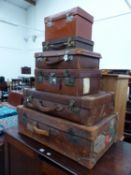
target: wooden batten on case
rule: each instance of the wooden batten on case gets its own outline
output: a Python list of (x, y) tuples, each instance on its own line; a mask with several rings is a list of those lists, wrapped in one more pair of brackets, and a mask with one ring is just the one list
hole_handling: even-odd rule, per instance
[(113, 143), (115, 141), (116, 133), (116, 123), (117, 119), (116, 114), (114, 114), (103, 120), (96, 125), (92, 126), (93, 127), (88, 127), (81, 125), (76, 124), (72, 122), (54, 117), (26, 108), (22, 107), (19, 106), (17, 109), (19, 117), (19, 132), (38, 141), (43, 144), (68, 157), (72, 159), (82, 165), (90, 169), (94, 167), (94, 166), (98, 160), (109, 148)]
[(99, 122), (103, 119), (106, 118), (114, 112), (114, 94), (110, 92), (99, 91), (97, 94), (80, 97), (71, 96), (56, 94), (40, 91), (29, 89), (25, 89), (24, 92), (24, 106), (25, 106), (32, 109), (37, 110), (44, 113), (50, 114), (50, 117), (57, 117), (61, 118), (77, 123), (82, 124), (86, 126), (90, 126), (94, 125)]
[(91, 40), (92, 36), (92, 29), (93, 17), (85, 11), (79, 7), (77, 7), (71, 9), (55, 15), (49, 16), (44, 19), (45, 23), (45, 41), (51, 41), (56, 39), (60, 39), (65, 37), (69, 37), (78, 36), (87, 39)]
[(83, 69), (43, 69), (35, 69), (35, 78), (36, 76), (35, 88), (38, 90), (55, 93), (69, 95), (76, 96), (80, 96), (98, 92), (100, 88), (100, 79), (101, 75), (100, 70), (96, 69), (91, 69), (89, 70)]
[(84, 69), (88, 68), (89, 69), (97, 69), (99, 68), (99, 64), (101, 56), (99, 53), (92, 52), (85, 49), (77, 48), (73, 49), (68, 49), (56, 51), (48, 51), (35, 53), (35, 64), (36, 68), (45, 69)]

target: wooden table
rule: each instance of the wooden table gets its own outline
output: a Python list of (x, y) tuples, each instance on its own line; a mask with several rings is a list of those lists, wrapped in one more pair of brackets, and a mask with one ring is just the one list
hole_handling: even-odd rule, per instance
[(6, 175), (24, 175), (22, 174), (31, 175), (85, 175), (131, 175), (131, 144), (124, 142), (119, 141), (119, 142), (114, 144), (108, 151), (98, 162), (94, 168), (95, 169), (89, 170), (68, 158), (37, 142), (25, 136), (19, 135), (17, 129), (18, 128), (14, 129), (10, 129), (6, 132), (5, 136), (6, 156)]
[(4, 141), (3, 136), (4, 135), (0, 136), (0, 175), (4, 175)]

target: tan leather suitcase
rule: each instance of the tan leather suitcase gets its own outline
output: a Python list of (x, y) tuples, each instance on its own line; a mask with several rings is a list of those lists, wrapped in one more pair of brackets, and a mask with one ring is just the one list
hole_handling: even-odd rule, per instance
[(35, 64), (36, 68), (45, 69), (88, 69), (97, 69), (99, 68), (99, 64), (101, 56), (99, 53), (92, 52), (84, 49), (78, 48), (74, 48), (76, 49), (69, 49), (53, 51), (47, 51), (35, 53)]
[(79, 96), (85, 95), (93, 93), (97, 93), (100, 88), (100, 80), (101, 74), (100, 70), (96, 69), (79, 69), (81, 70), (77, 69), (35, 69), (35, 75), (36, 79), (35, 84), (35, 88), (38, 90), (45, 91), (53, 93), (57, 93), (66, 95)]
[(19, 128), (19, 133), (23, 134), (33, 139), (38, 141), (60, 153), (68, 157), (82, 165), (90, 169), (93, 168), (96, 163), (109, 148), (113, 143), (115, 141), (116, 133), (116, 127), (117, 119), (116, 114), (114, 114), (98, 123), (98, 124), (91, 127), (88, 127), (71, 122), (44, 114), (28, 108), (20, 107), (20, 106), (17, 108), (18, 112)]
[(92, 16), (84, 10), (79, 7), (75, 7), (75, 8), (70, 9), (51, 16), (49, 16), (44, 19), (45, 25), (45, 41), (51, 41), (56, 39), (60, 39), (64, 37), (71, 37), (78, 36), (87, 39), (91, 40), (92, 38), (92, 32), (93, 16)]

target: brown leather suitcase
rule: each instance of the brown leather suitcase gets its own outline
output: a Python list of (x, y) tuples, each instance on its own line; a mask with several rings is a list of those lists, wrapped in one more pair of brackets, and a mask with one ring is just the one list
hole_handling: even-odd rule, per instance
[(78, 36), (87, 39), (91, 40), (92, 36), (92, 32), (93, 16), (92, 16), (84, 10), (79, 7), (75, 7), (75, 8), (70, 9), (54, 15), (46, 17), (44, 20), (45, 24), (45, 41), (51, 41), (56, 39), (60, 39), (66, 37), (71, 37)]
[(44, 69), (80, 69), (84, 68), (83, 69), (87, 68), (91, 69), (95, 68), (97, 69), (99, 68), (99, 64), (101, 56), (99, 53), (92, 52), (84, 49), (76, 48), (74, 49), (70, 49), (55, 51), (47, 51), (43, 52), (35, 53), (35, 65), (37, 68)]
[(80, 70), (78, 69), (35, 69), (35, 78), (36, 76), (35, 87), (38, 90), (40, 90), (54, 93), (58, 93), (66, 95), (78, 96), (85, 95), (93, 93), (97, 93), (100, 88), (100, 74), (101, 76), (100, 70), (96, 69), (87, 70), (85, 69)]
[(23, 93), (24, 93), (24, 106), (52, 115), (61, 118), (81, 124), (88, 126), (94, 125), (104, 118), (108, 117), (110, 115), (114, 112), (114, 94), (110, 92), (99, 91), (97, 94), (84, 96), (80, 97), (70, 96), (57, 94), (44, 92), (42, 91), (38, 91), (34, 89), (25, 89)]
[(88, 50), (93, 51), (94, 42), (90, 40), (84, 38), (78, 37), (70, 37), (66, 38), (61, 38), (61, 39), (48, 42), (44, 41), (46, 42), (42, 42), (42, 49), (44, 53), (44, 51), (55, 50), (61, 50), (71, 48), (83, 48)]
[(116, 114), (114, 114), (98, 123), (98, 124), (91, 127), (88, 127), (71, 122), (44, 114), (28, 108), (20, 107), (20, 106), (17, 108), (18, 112), (18, 123), (19, 133), (21, 133), (33, 139), (38, 141), (43, 144), (68, 157), (72, 159), (82, 165), (90, 169), (93, 168), (96, 163), (100, 158), (109, 148), (113, 143), (115, 141), (116, 133), (116, 124), (117, 119)]

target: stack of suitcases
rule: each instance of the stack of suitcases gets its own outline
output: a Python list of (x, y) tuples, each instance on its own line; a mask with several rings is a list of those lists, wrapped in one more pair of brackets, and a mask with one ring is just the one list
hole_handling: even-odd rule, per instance
[(116, 134), (116, 130), (117, 116), (114, 112), (114, 94), (110, 92), (100, 91), (100, 82), (101, 74), (99, 68), (101, 54), (93, 52), (94, 43), (92, 40), (92, 31), (93, 17), (81, 8), (77, 7), (67, 11), (51, 16), (45, 18), (45, 42), (42, 42), (43, 52), (35, 53), (35, 89), (24, 89), (24, 106), (20, 106), (17, 108), (19, 121), (19, 132), (38, 141), (43, 144), (66, 156), (80, 164), (90, 169), (93, 168), (97, 161), (109, 148), (115, 140)]

